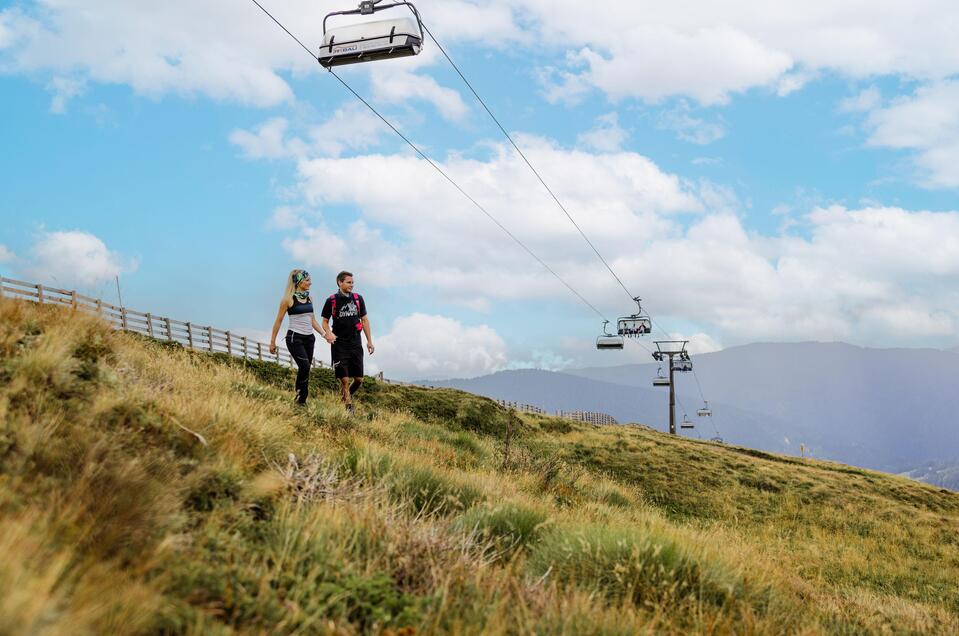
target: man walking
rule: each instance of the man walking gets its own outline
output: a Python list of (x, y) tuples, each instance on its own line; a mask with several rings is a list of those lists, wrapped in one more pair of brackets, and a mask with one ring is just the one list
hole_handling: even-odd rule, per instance
[(364, 375), (363, 370), (363, 352), (361, 332), (365, 334), (368, 352), (372, 355), (375, 351), (365, 301), (362, 296), (353, 292), (354, 281), (351, 272), (343, 271), (336, 276), (338, 291), (326, 300), (321, 313), (324, 328), (328, 334), (332, 320), (332, 333), (337, 337), (331, 346), (332, 362), (336, 377), (340, 380), (342, 399), (348, 411), (353, 412), (352, 397), (362, 384)]

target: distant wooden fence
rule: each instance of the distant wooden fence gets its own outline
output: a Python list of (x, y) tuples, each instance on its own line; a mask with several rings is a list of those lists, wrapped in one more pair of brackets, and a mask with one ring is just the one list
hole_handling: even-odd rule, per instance
[(545, 409), (532, 405), (513, 401), (499, 400), (495, 400), (499, 405), (509, 409), (513, 409), (517, 411), (543, 415), (550, 415)]
[[(0, 277), (0, 297), (30, 300), (38, 303), (60, 305), (100, 316), (116, 328), (141, 334), (157, 339), (176, 342), (195, 350), (224, 353), (243, 358), (274, 362), (295, 368), (295, 363), (289, 352), (278, 347), (275, 354), (269, 353), (269, 345), (210, 326), (181, 321), (121, 307), (68, 290)], [(324, 367), (323, 363), (314, 359), (313, 367)]]

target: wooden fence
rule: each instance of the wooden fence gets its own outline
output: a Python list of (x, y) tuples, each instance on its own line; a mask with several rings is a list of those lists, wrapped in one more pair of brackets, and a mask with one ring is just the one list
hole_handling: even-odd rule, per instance
[[(243, 358), (274, 362), (295, 368), (295, 363), (287, 350), (278, 348), (275, 354), (269, 353), (269, 345), (210, 326), (181, 321), (121, 307), (68, 290), (0, 277), (0, 298), (13, 298), (68, 307), (100, 316), (109, 322), (114, 328), (137, 333), (161, 340), (173, 341), (195, 350), (224, 353)], [(323, 367), (323, 363), (314, 359), (313, 367)]]

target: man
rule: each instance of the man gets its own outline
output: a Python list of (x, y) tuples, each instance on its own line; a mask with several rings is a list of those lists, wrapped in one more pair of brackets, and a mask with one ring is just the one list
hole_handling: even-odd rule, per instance
[(342, 399), (348, 412), (353, 412), (352, 397), (363, 383), (363, 351), (361, 333), (365, 333), (368, 351), (372, 356), (374, 348), (365, 300), (358, 294), (353, 293), (354, 281), (351, 272), (343, 271), (336, 276), (338, 291), (326, 300), (321, 313), (324, 330), (329, 334), (331, 318), (333, 323), (332, 332), (336, 338), (331, 347), (332, 362), (336, 377), (340, 380)]

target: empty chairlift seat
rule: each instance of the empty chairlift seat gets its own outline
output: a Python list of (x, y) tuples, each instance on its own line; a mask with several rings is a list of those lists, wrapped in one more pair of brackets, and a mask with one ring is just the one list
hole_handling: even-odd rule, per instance
[(607, 330), (608, 321), (604, 321), (603, 328), (603, 333), (597, 337), (596, 344), (596, 348), (599, 350), (622, 350), (624, 347), (624, 339), (622, 336), (615, 334), (610, 334)]
[[(399, 2), (386, 5), (368, 5), (361, 3), (360, 9), (330, 13), (324, 20), (324, 39), (318, 57), (319, 64), (327, 68), (350, 64), (417, 55), (421, 49), (424, 37), (422, 28), (417, 12), (411, 3)], [(378, 10), (407, 6), (414, 16), (363, 22), (329, 29), (325, 27), (330, 16), (357, 14), (369, 15)]]

